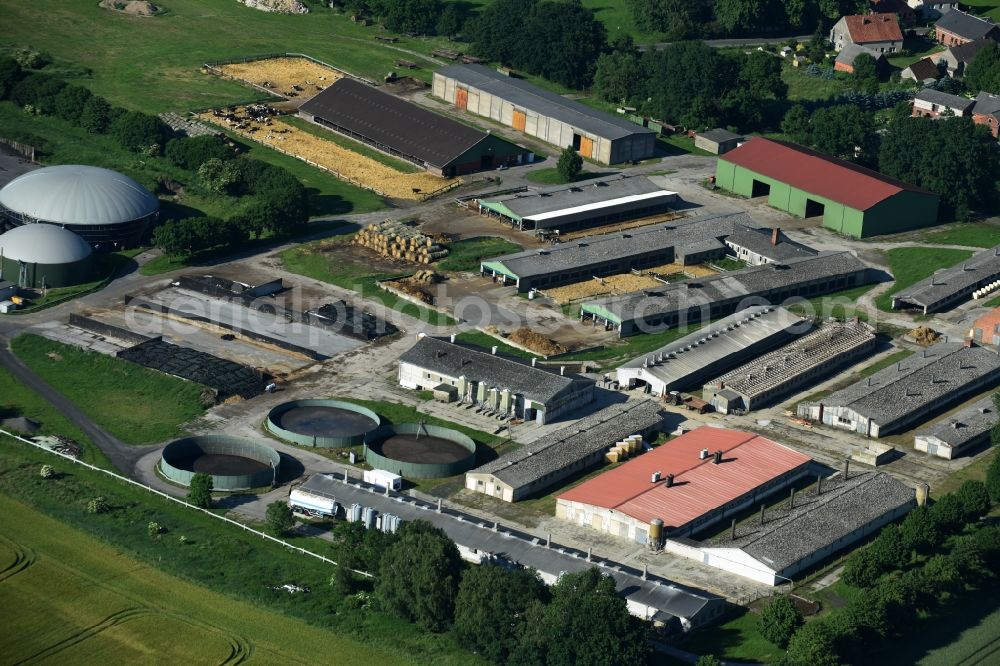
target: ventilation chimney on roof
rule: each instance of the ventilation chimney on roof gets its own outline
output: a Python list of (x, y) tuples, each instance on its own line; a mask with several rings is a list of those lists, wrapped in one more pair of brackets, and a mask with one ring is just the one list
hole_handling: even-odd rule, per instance
[(704, 460), (708, 458), (709, 456), (709, 451), (707, 448), (703, 448), (700, 452), (699, 457), (700, 460)]
[(532, 367), (536, 367), (537, 365), (537, 359), (536, 357), (532, 357), (531, 361), (531, 365)]
[(436, 358), (440, 358), (444, 356), (445, 354), (445, 352), (440, 350), (436, 352)]
[(456, 334), (451, 334), (450, 338), (450, 342), (453, 343), (457, 342), (456, 341)]
[(670, 473), (666, 476), (666, 481), (665, 486), (669, 488), (674, 486), (674, 474)]
[(563, 376), (565, 375), (565, 366), (560, 366), (560, 375)]
[(722, 461), (722, 450), (718, 450), (714, 452), (713, 463), (717, 465), (721, 463)]
[(651, 483), (656, 483), (660, 481), (661, 476), (661, 472), (657, 471), (656, 471), (651, 474)]
[(778, 243), (780, 236), (780, 228), (776, 227), (772, 229), (771, 240), (771, 245), (775, 247)]

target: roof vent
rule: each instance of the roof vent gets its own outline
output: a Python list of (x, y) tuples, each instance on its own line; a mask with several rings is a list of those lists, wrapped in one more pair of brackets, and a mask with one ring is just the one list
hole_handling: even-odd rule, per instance
[(709, 456), (709, 451), (707, 448), (703, 448), (700, 452), (699, 454), (699, 458), (700, 460), (704, 460), (708, 458)]
[(656, 471), (651, 474), (651, 483), (656, 483), (660, 481), (661, 476), (661, 472), (660, 471)]

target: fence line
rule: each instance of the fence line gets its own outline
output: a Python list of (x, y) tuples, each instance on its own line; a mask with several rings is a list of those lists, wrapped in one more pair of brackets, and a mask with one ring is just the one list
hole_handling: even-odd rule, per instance
[(326, 67), (339, 73), (346, 77), (361, 81), (374, 86), (375, 82), (337, 67), (306, 54), (297, 52), (273, 52), (273, 53), (245, 56), (206, 62), (204, 66), (214, 70), (216, 66), (237, 63), (244, 63), (262, 60), (284, 57), (296, 57), (303, 58), (320, 65)]
[[(5, 435), (41, 450), (87, 468), (107, 475), (119, 481), (132, 485), (193, 510), (198, 511), (213, 518), (235, 526), (278, 544), (298, 553), (310, 556), (329, 564), (336, 566), (342, 566), (336, 561), (309, 550), (291, 544), (281, 539), (272, 536), (239, 522), (193, 505), (181, 499), (177, 498), (132, 479), (116, 473), (79, 460), (70, 455), (54, 451), (42, 445), (0, 428), (0, 434)], [(353, 573), (370, 578), (376, 577), (368, 572), (352, 569), (347, 569)]]
[(31, 145), (20, 142), (10, 139), (0, 138), (0, 143), (9, 146), (17, 152), (24, 158), (33, 163), (37, 163), (35, 157), (35, 147)]

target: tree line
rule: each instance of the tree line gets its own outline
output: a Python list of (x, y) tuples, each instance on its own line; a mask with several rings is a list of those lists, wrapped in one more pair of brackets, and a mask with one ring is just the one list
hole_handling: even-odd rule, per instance
[(162, 156), (191, 175), (190, 187), (238, 199), (240, 203), (226, 219), (204, 216), (165, 221), (153, 231), (153, 243), (169, 255), (184, 255), (222, 245), (235, 245), (266, 234), (285, 234), (297, 229), (308, 220), (309, 206), (307, 189), (286, 169), (241, 155), (234, 144), (218, 136), (178, 137), (156, 116), (116, 106), (85, 88), (37, 71), (25, 70), (15, 59), (3, 58), (0, 62), (0, 99), (10, 101), (30, 114), (56, 117), (91, 133), (109, 136), (125, 149), (147, 157)]
[(956, 492), (945, 495), (929, 506), (915, 508), (901, 523), (886, 526), (869, 545), (852, 553), (845, 561), (843, 581), (857, 590), (844, 607), (824, 617), (805, 623), (788, 598), (778, 597), (765, 608), (758, 621), (759, 632), (769, 641), (786, 650), (774, 663), (780, 666), (833, 666), (844, 663), (856, 663), (871, 654), (872, 645), (903, 639), (921, 616), (947, 614), (951, 606), (962, 603), (996, 584), (996, 573), (1000, 564), (1000, 526), (981, 520), (1000, 499), (1000, 463), (994, 463), (988, 482), (966, 481)]
[[(515, 666), (607, 666), (645, 663), (649, 653), (647, 624), (629, 614), (625, 600), (617, 594), (614, 579), (593, 568), (581, 572), (565, 574), (549, 588), (534, 570), (508, 565), (486, 563), (472, 566), (462, 562), (456, 545), (442, 530), (423, 520), (405, 523), (396, 535), (366, 529), (359, 523), (338, 522), (334, 528), (334, 545), (342, 566), (335, 571), (331, 583), (341, 594), (407, 620), (432, 633), (450, 632), (458, 643), (494, 663)], [(349, 569), (378, 572), (374, 584), (351, 574)]]

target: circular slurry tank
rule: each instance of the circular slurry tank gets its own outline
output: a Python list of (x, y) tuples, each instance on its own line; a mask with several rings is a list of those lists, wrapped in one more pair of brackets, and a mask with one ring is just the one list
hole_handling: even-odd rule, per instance
[(196, 436), (173, 441), (162, 450), (159, 470), (167, 479), (188, 487), (195, 473), (211, 474), (215, 490), (229, 491), (242, 490), (272, 485), (278, 477), (281, 457), (274, 449), (256, 441), (228, 436)]
[(476, 465), (476, 444), (470, 437), (458, 431), (437, 426), (421, 424), (402, 424), (393, 426), (385, 426), (369, 436), (365, 446), (365, 461), (374, 468), (395, 473), (407, 478), (438, 478), (452, 476), (463, 473)]
[(367, 434), (379, 427), (381, 421), (377, 414), (363, 407), (345, 401), (314, 399), (286, 402), (272, 409), (268, 415), (266, 425), (268, 431), (281, 438), (300, 445), (324, 448), (343, 448), (362, 444)]

